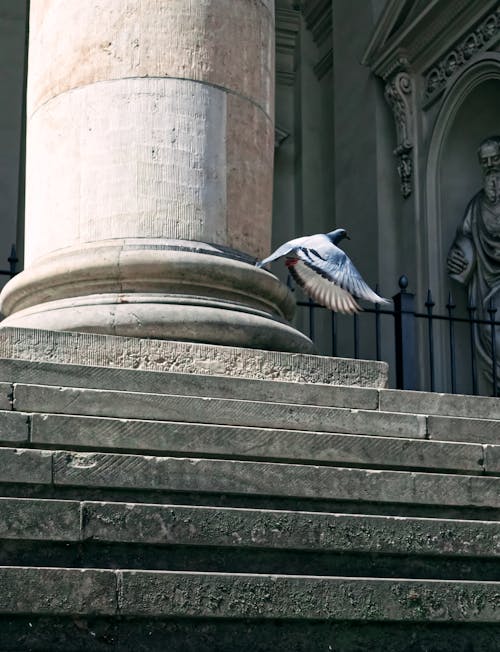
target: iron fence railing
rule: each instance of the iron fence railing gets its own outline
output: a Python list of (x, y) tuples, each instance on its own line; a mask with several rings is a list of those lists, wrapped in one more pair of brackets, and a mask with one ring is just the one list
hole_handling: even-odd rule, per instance
[(0, 275), (4, 276), (8, 276), (11, 278), (16, 275), (17, 271), (17, 265), (19, 261), (16, 250), (16, 246), (13, 244), (11, 247), (11, 251), (7, 261), (9, 265), (9, 270), (0, 269)]
[[(351, 333), (349, 351), (339, 345), (338, 315), (330, 312), (330, 331), (327, 337), (323, 335), (319, 353), (336, 356), (373, 359), (380, 360), (384, 359), (382, 343), (382, 319), (389, 318), (393, 323), (384, 332), (385, 352), (389, 351), (395, 370), (395, 387), (399, 389), (411, 389), (457, 393), (459, 378), (462, 389), (461, 393), (488, 393), (498, 397), (499, 391), (499, 374), (496, 345), (496, 336), (500, 323), (496, 318), (497, 310), (491, 301), (487, 307), (488, 319), (479, 319), (477, 307), (468, 303), (464, 315), (457, 314), (457, 307), (450, 292), (443, 314), (436, 313), (432, 292), (428, 290), (423, 310), (418, 311), (415, 294), (408, 291), (408, 280), (405, 275), (399, 278), (399, 291), (393, 298), (393, 308), (377, 305), (351, 317)], [(489, 331), (489, 342), (491, 350), (490, 390), (480, 389), (478, 354), (475, 333), (479, 326), (486, 326)], [(319, 310), (328, 313), (326, 309), (310, 300), (298, 300), (297, 305), (306, 316), (306, 331), (310, 338), (316, 343), (316, 323)], [(371, 351), (360, 353), (360, 323), (371, 331)], [(460, 326), (460, 341), (457, 343), (457, 330)], [(437, 377), (441, 378), (441, 387), (437, 388)], [(287, 284), (294, 291), (293, 283), (290, 279)], [(460, 370), (457, 370), (457, 358), (460, 357)], [(419, 343), (424, 345), (425, 351), (419, 350)], [(393, 341), (388, 344), (387, 334)], [(439, 328), (439, 337), (435, 336)]]

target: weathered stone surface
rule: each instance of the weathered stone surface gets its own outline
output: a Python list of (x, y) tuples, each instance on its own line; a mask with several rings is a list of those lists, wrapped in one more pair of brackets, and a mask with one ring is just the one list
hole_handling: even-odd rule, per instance
[[(226, 89), (250, 99), (271, 114), (269, 86), (272, 80), (273, 28), (274, 7), (270, 0), (249, 3), (244, 0), (218, 0), (215, 5), (194, 4), (181, 0), (162, 0), (151, 6), (149, 2), (129, 3), (125, 12), (121, 0), (108, 0), (107, 4), (100, 9), (84, 4), (52, 7), (52, 0), (32, 9), (32, 31), (30, 64), (32, 93), (30, 100), (31, 111), (54, 96), (74, 88), (108, 80), (132, 77), (166, 77), (195, 80)], [(81, 29), (65, 29), (57, 39), (53, 35), (61, 32), (60, 25), (77, 26)], [(52, 56), (47, 61), (46, 52), (48, 40)]]
[[(185, 617), (323, 620), (388, 621), (479, 623), (498, 622), (498, 582), (427, 581), (338, 578), (303, 576), (135, 571), (10, 567), (0, 568), (0, 613), (50, 615), (120, 615), (130, 617)], [(118, 583), (118, 605), (115, 599)]]
[(117, 611), (116, 597), (116, 577), (114, 572), (106, 570), (10, 567), (0, 567), (0, 613), (19, 614), (27, 613), (31, 614), (112, 615)]
[(61, 386), (191, 396), (203, 396), (217, 398), (250, 399), (258, 401), (279, 402), (352, 408), (378, 409), (378, 391), (373, 388), (349, 387), (327, 385), (318, 383), (308, 384), (275, 380), (262, 380), (201, 374), (149, 371), (42, 362), (35, 362), (19, 359), (2, 359), (0, 363), (0, 380), (19, 383)]
[(298, 382), (383, 388), (387, 385), (388, 367), (384, 362), (367, 361), (288, 353), (193, 343), (118, 337), (83, 333), (73, 333), (14, 328), (3, 328), (0, 332), (0, 357), (49, 362), (58, 362), (94, 366), (176, 372)]
[(12, 409), (10, 397), (12, 391), (12, 387), (10, 383), (0, 382), (0, 410), (5, 410), (7, 411)]
[(500, 404), (497, 398), (481, 396), (455, 395), (450, 394), (412, 391), (390, 390), (381, 390), (380, 395), (380, 409), (394, 412), (415, 413), (430, 415), (492, 419), (500, 419)]
[(86, 417), (46, 414), (33, 414), (31, 437), (33, 443), (62, 448), (67, 447), (84, 447), (94, 449), (121, 449), (130, 452), (153, 451), (184, 455), (215, 455), (219, 457), (274, 459), (336, 463), (382, 467), (386, 466), (422, 469), (457, 470), (483, 473), (483, 448), (478, 444), (436, 442), (401, 438), (332, 434), (309, 431), (297, 431), (172, 422)]
[(24, 449), (0, 448), (0, 482), (13, 483), (48, 484), (52, 482), (52, 455), (51, 451), (47, 451)]
[(0, 539), (16, 539), (62, 541), (70, 542), (79, 540), (81, 534), (80, 511), (80, 503), (76, 501), (45, 500), (14, 498), (0, 498)]
[(500, 556), (500, 524), (496, 522), (356, 515), (222, 508), (188, 507), (176, 505), (162, 505), (98, 502), (83, 502), (83, 538), (106, 542), (118, 542), (146, 544), (216, 546), (239, 548), (282, 549), (329, 552), (354, 553), (496, 557)]
[(196, 492), (204, 492), (343, 500), (364, 502), (405, 503), (423, 505), (493, 507), (500, 507), (500, 478), (393, 471), (378, 471), (309, 465), (202, 459), (191, 459), (96, 453), (56, 452), (54, 456), (54, 481), (56, 485)]
[(126, 543), (162, 545), (293, 550), (350, 554), (361, 553), (409, 555), (420, 555), (494, 558), (500, 556), (500, 526), (497, 522), (323, 513), (317, 512), (283, 511), (132, 503), (0, 498), (0, 539), (23, 541), (59, 541), (69, 543), (90, 540), (111, 543)]
[(29, 438), (29, 416), (26, 414), (9, 411), (0, 411), (0, 442), (10, 444), (15, 443), (26, 444)]
[(457, 582), (396, 580), (380, 580), (312, 577), (193, 573), (121, 571), (119, 610), (122, 615), (130, 616), (240, 618), (278, 618), (334, 620), (439, 622), (498, 622), (499, 615), (498, 594), (500, 585), (493, 582)]
[(301, 430), (310, 430), (418, 438), (426, 438), (426, 417), (395, 413), (383, 413), (372, 410), (352, 410), (319, 406), (310, 406), (203, 397), (179, 396), (71, 388), (14, 384), (14, 409), (20, 411), (41, 412), (154, 420), (188, 421), (201, 423)]
[(485, 445), (484, 448), (484, 466), (486, 473), (496, 474), (500, 474), (500, 445)]
[(475, 419), (458, 417), (438, 416), (428, 416), (428, 432), (431, 439), (447, 441), (462, 441), (497, 444), (500, 444), (500, 420), (486, 419)]

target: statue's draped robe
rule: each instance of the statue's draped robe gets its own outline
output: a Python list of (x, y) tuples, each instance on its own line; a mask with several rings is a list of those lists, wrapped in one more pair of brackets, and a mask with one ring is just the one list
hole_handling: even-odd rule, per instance
[[(480, 191), (469, 203), (462, 223), (458, 229), (452, 248), (459, 247), (465, 255), (467, 267), (461, 274), (449, 275), (453, 278), (468, 285), (469, 305), (476, 307), (475, 317), (482, 320), (490, 320), (488, 309), (491, 301), (492, 307), (498, 309), (494, 319), (500, 321), (500, 205), (491, 206), (485, 201), (484, 192)], [(479, 324), (475, 333), (475, 341), (483, 372), (490, 383), (492, 382), (492, 348), (491, 328), (489, 324)], [(498, 364), (500, 353), (500, 326), (495, 329), (496, 371), (499, 389), (500, 387), (500, 368)]]

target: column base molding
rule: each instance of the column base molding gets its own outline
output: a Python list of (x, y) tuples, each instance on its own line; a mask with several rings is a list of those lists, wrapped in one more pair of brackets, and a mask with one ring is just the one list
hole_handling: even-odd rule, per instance
[(184, 241), (165, 241), (161, 244), (138, 240), (131, 241), (119, 240), (67, 249), (34, 262), (32, 266), (11, 280), (4, 289), (0, 298), (2, 312), (6, 317), (0, 326), (94, 333), (132, 337), (178, 340), (296, 352), (312, 352), (314, 347), (309, 339), (289, 324), (295, 308), (293, 297), (286, 287), (272, 274), (257, 268), (240, 254), (221, 247)]

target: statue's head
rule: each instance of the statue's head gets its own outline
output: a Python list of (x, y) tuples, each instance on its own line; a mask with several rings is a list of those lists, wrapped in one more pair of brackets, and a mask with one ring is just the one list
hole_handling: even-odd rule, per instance
[(483, 180), (484, 192), (489, 202), (493, 204), (500, 204), (500, 136), (491, 136), (484, 140), (480, 145), (478, 149), (478, 154), (479, 162), (483, 172)]
[(500, 170), (500, 136), (492, 136), (482, 141), (478, 149), (478, 155), (479, 161), (484, 173), (486, 173), (492, 170)]

